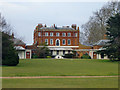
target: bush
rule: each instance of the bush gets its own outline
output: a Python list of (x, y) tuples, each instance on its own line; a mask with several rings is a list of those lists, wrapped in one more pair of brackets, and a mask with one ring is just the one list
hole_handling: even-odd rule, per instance
[(70, 53), (69, 54), (65, 54), (65, 56), (63, 57), (68, 58), (73, 58), (74, 55)]
[(85, 54), (80, 58), (83, 59), (91, 59), (91, 58), (87, 53)]
[(19, 64), (19, 58), (18, 54), (10, 53), (12, 54), (10, 54), (6, 57), (5, 58), (2, 62), (2, 65), (13, 66), (17, 66), (15, 65)]
[(31, 58), (40, 58), (35, 54), (31, 56), (33, 57)]
[(47, 58), (53, 58), (51, 56), (47, 56)]

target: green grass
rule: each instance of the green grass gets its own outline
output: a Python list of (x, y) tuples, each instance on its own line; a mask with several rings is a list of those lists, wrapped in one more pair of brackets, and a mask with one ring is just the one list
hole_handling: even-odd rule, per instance
[(30, 60), (20, 60), (20, 62), (18, 66), (3, 66), (2, 71), (3, 76), (95, 76), (99, 75), (97, 76), (105, 75), (105, 76), (109, 75), (110, 76), (114, 75), (118, 75), (118, 62), (111, 62), (108, 60), (85, 60), (81, 59), (83, 60), (77, 59), (61, 59), (63, 60), (56, 59), (58, 60), (52, 59), (30, 59), (32, 60), (28, 59)]
[[(118, 62), (111, 62), (108, 60), (91, 60), (67, 59), (59, 60), (53, 59), (55, 60), (49, 59), (32, 59), (30, 60), (20, 60), (20, 62), (18, 66), (3, 66), (2, 68), (3, 76), (85, 76), (83, 75), (88, 76), (88, 75), (93, 76), (99, 75), (99, 76), (103, 75), (107, 76), (107, 75), (111, 76), (114, 75), (118, 75)], [(3, 79), (3, 80), (2, 84), (3, 88), (117, 88), (118, 86), (118, 78), (116, 77), (105, 77), (103, 78), (46, 78), (40, 79), (42, 78), (36, 79)]]
[(76, 78), (77, 79), (71, 78), (72, 79), (66, 78), (60, 78), (62, 79), (58, 78), (50, 79), (51, 78), (45, 79), (46, 78), (42, 79), (3, 79), (3, 82), (2, 87), (5, 88), (118, 88), (118, 78), (116, 77), (114, 78), (78, 78), (80, 79)]

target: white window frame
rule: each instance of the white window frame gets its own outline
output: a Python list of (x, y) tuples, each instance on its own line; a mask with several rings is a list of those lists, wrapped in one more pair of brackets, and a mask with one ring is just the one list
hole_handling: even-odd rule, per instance
[(75, 33), (75, 37), (79, 36), (78, 35), (78, 33)]
[[(64, 45), (66, 44), (66, 40), (64, 38), (62, 41), (63, 46)], [(65, 44), (63, 44), (63, 40), (65, 40)]]
[(56, 33), (56, 36), (60, 36), (60, 33)]
[(71, 45), (71, 40), (69, 39), (68, 38), (68, 43), (69, 41), (70, 40), (70, 43), (67, 44), (70, 45)]
[[(50, 39), (50, 45), (53, 45), (53, 39)], [(52, 41), (52, 42), (51, 43), (51, 41)]]
[(67, 33), (67, 36), (70, 37), (71, 37), (71, 33)]
[(57, 40), (59, 41), (59, 47), (60, 45), (60, 41), (61, 40), (57, 39), (56, 39), (55, 43), (56, 47), (57, 45), (56, 46), (57, 42), (56, 44)]
[(45, 32), (45, 36), (48, 36), (48, 32)]
[(66, 35), (66, 33), (62, 33), (62, 36), (65, 37)]
[(41, 36), (41, 32), (38, 32), (38, 36)]
[(45, 42), (48, 46), (48, 39), (45, 39)]
[(54, 33), (50, 32), (50, 36), (53, 36), (53, 34)]

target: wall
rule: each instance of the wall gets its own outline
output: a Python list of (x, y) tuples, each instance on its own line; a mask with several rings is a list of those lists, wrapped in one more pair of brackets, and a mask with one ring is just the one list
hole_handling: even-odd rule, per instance
[(19, 58), (20, 59), (25, 59), (25, 51), (17, 51)]
[[(56, 30), (52, 31), (54, 30), (50, 31), (52, 30), (47, 31), (47, 30), (43, 32), (41, 31), (35, 31), (34, 34), (34, 44), (35, 44), (37, 40), (37, 44), (40, 45), (40, 44), (45, 42), (45, 39), (48, 39), (48, 45), (51, 46), (56, 46), (56, 39), (59, 39), (60, 41), (60, 46), (78, 46), (79, 44), (79, 30), (70, 30), (72, 31), (66, 30), (68, 31), (64, 30), (60, 30), (54, 31)], [(71, 44), (69, 45), (67, 44), (67, 40), (70, 39), (71, 40)], [(50, 39), (53, 39), (53, 45), (50, 45)], [(62, 44), (62, 40), (65, 39), (66, 41), (65, 45)], [(43, 34), (40, 36), (38, 36), (38, 32), (42, 32)], [(64, 37), (63, 38), (62, 33), (66, 33), (66, 36)], [(71, 33), (71, 36), (69, 37), (68, 38), (67, 33)], [(55, 34), (52, 36), (50, 36), (51, 31), (53, 33)], [(74, 35), (74, 33), (77, 33), (78, 34), (76, 38)], [(48, 32), (48, 36), (45, 36), (45, 32)], [(60, 36), (56, 36), (56, 33), (60, 33)]]

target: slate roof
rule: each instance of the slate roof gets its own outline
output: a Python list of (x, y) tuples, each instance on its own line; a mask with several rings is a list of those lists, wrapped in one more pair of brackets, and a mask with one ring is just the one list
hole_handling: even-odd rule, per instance
[(76, 30), (74, 28), (66, 27), (42, 27), (39, 29), (49, 29), (56, 30), (54, 29), (66, 30)]
[(103, 46), (107, 44), (107, 42), (111, 41), (109, 40), (100, 40), (96, 43), (92, 45), (94, 45)]
[(15, 45), (25, 45), (25, 44), (22, 40), (15, 38), (13, 38), (12, 41), (13, 41)]
[(21, 46), (15, 46), (14, 48), (17, 50), (24, 50), (26, 49)]
[(89, 45), (89, 47), (86, 43), (86, 45), (82, 44), (79, 44), (79, 49), (92, 49), (92, 46)]

